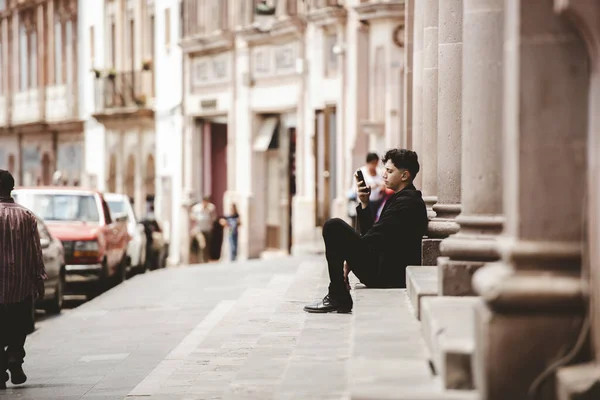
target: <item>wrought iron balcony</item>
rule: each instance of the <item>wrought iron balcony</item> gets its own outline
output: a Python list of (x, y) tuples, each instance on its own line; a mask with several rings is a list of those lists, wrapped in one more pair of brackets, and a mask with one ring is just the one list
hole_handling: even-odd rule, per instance
[(143, 109), (151, 107), (151, 103), (154, 97), (154, 90), (153, 73), (149, 70), (138, 70), (136, 71), (116, 72), (110, 71), (101, 76), (96, 79), (95, 87), (96, 103), (96, 113), (102, 113), (117, 109)]

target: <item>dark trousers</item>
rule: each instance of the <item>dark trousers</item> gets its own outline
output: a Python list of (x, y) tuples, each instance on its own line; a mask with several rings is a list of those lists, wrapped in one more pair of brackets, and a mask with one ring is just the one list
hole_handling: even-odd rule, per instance
[(30, 298), (22, 302), (10, 304), (0, 304), (0, 377), (8, 369), (9, 365), (22, 364), (25, 356), (24, 346), (27, 334), (32, 331), (33, 322), (32, 307), (33, 298)]
[(361, 282), (367, 286), (377, 286), (377, 257), (362, 241), (359, 234), (349, 225), (344, 221), (338, 218), (327, 220), (323, 227), (323, 235), (326, 251), (326, 256), (330, 278), (329, 295), (334, 298), (346, 297), (349, 295), (344, 282), (343, 271), (344, 262), (347, 262), (351, 270)]

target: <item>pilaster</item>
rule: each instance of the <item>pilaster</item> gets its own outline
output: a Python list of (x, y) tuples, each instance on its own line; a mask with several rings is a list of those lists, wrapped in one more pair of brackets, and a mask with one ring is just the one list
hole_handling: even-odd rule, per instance
[(437, 203), (432, 207), (437, 217), (430, 222), (428, 233), (430, 237), (444, 238), (457, 232), (459, 228), (454, 219), (460, 213), (461, 157), (461, 126), (462, 116), (461, 112), (462, 80), (462, 46), (463, 0), (445, 0), (439, 2), (438, 55), (438, 95), (437, 144)]
[[(413, 94), (412, 117), (412, 149), (417, 152), (421, 165), (424, 161), (422, 129), (423, 131), (423, 49), (424, 45), (423, 41), (424, 7), (423, 1), (414, 1), (413, 52), (413, 79), (412, 90)], [(417, 188), (422, 188), (423, 173), (419, 173), (414, 182)]]
[(587, 262), (583, 267), (583, 275), (589, 277), (591, 297), (589, 310), (591, 321), (591, 338), (594, 350), (596, 362), (600, 359), (600, 271), (598, 267), (600, 263), (600, 247), (596, 244), (600, 242), (600, 82), (600, 3), (592, 0), (555, 0), (555, 11), (571, 23), (583, 38), (587, 45), (588, 56), (591, 63), (591, 70), (588, 121), (589, 119), (587, 146), (588, 165), (587, 184), (588, 189), (586, 194), (588, 219), (587, 230), (587, 244), (585, 249), (588, 253)]
[(477, 334), (477, 381), (483, 398), (490, 400), (520, 398), (529, 392), (536, 398), (554, 399), (554, 379), (538, 380), (542, 373), (573, 348), (582, 328), (587, 285), (581, 277), (582, 241), (585, 214), (583, 200), (585, 196), (586, 143), (588, 127), (588, 110), (590, 67), (584, 43), (568, 22), (555, 14), (551, 2), (544, 0), (513, 0), (505, 3), (503, 161), (504, 210), (506, 217), (503, 239), (497, 243), (502, 262), (487, 265), (476, 272), (473, 281), (475, 289), (485, 299), (485, 307), (478, 311)]
[(503, 227), (502, 206), (502, 101), (504, 25), (503, 12), (504, 0), (463, 0), (462, 65), (462, 82), (461, 189), (461, 199), (462, 213), (454, 220), (460, 227), (460, 231), (444, 240), (441, 246), (441, 252), (445, 257), (439, 265), (439, 294), (444, 295), (474, 295), (471, 280), (473, 273), (487, 262), (498, 260), (499, 254), (496, 248), (496, 240)]
[(422, 151), (423, 155), (421, 159), (423, 191), (430, 218), (436, 216), (431, 207), (437, 202), (437, 133), (438, 111), (438, 32), (439, 10), (439, 0), (424, 0), (424, 4), (423, 63), (423, 105), (422, 114), (423, 118)]
[(415, 0), (407, 0), (405, 7), (405, 25), (402, 33), (404, 42), (404, 75), (403, 124), (402, 128), (403, 132), (403, 141), (402, 146), (410, 149), (414, 149), (413, 142), (413, 136), (412, 132), (413, 124), (413, 90), (414, 74), (413, 70), (414, 58), (414, 49)]

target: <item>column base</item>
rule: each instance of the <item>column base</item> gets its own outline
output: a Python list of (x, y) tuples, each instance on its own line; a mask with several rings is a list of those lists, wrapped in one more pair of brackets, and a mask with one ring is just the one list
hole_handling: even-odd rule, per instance
[(440, 250), (440, 246), (442, 239), (434, 238), (424, 238), (422, 241), (422, 258), (421, 265), (426, 266), (436, 266), (438, 257), (441, 255)]
[(456, 220), (456, 216), (461, 212), (461, 208), (460, 204), (434, 204), (433, 209), (437, 216), (429, 222), (428, 229), (428, 236), (436, 238), (446, 238), (451, 235), (455, 234), (460, 230), (460, 226)]
[(458, 261), (452, 260), (448, 257), (439, 257), (438, 262), (439, 287), (438, 290), (441, 296), (476, 296), (477, 294), (472, 285), (472, 278), (475, 272), (484, 265), (484, 262), (470, 261)]
[[(498, 312), (490, 309), (483, 303), (476, 308), (476, 348), (474, 360), (475, 383), (482, 398), (489, 400), (524, 399), (534, 381), (553, 363), (572, 349), (578, 339), (584, 318), (583, 308), (580, 313), (566, 312), (529, 311), (515, 312)], [(536, 398), (556, 399), (554, 376), (553, 375), (541, 385)]]
[(429, 220), (431, 220), (437, 216), (435, 215), (437, 215), (433, 209), (434, 204), (438, 203), (437, 202), (437, 197), (435, 196), (424, 196), (423, 199), (426, 205), (427, 213)]
[(585, 364), (575, 365), (561, 368), (557, 373), (557, 400), (593, 400), (600, 399), (600, 366), (594, 362)]

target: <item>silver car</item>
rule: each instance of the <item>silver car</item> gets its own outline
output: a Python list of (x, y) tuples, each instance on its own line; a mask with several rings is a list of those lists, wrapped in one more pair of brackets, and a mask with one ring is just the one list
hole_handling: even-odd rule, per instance
[(45, 282), (45, 295), (44, 299), (37, 302), (36, 307), (40, 307), (50, 314), (55, 314), (60, 313), (63, 305), (65, 282), (65, 263), (64, 250), (61, 241), (51, 235), (44, 223), (39, 217), (37, 223), (43, 255), (43, 259), (48, 278)]
[(130, 238), (127, 249), (127, 266), (132, 270), (127, 272), (144, 273), (147, 267), (146, 258), (146, 244), (147, 240), (144, 231), (144, 227), (137, 219), (129, 197), (123, 194), (109, 193), (105, 193), (104, 196), (113, 217), (117, 215), (127, 215), (127, 227)]

